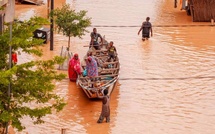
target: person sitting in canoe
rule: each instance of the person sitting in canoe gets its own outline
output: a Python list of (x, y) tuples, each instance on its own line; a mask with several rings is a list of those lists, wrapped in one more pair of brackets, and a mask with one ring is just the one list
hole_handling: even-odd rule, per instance
[(111, 60), (112, 58), (114, 62), (116, 59), (116, 53), (117, 55), (116, 51), (116, 47), (112, 45), (114, 44), (113, 41), (110, 41), (108, 49), (108, 57), (109, 55), (108, 62), (112, 61)]
[(74, 54), (74, 55), (70, 60), (69, 62), (68, 73), (70, 81), (76, 81), (78, 77), (78, 75), (82, 74), (81, 73), (80, 58), (79, 60), (78, 54)]

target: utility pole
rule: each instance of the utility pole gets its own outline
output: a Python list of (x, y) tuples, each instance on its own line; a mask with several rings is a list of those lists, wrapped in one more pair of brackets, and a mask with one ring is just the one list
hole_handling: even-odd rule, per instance
[[(50, 20), (51, 24), (50, 25), (50, 49), (52, 52), (53, 48), (54, 36), (54, 32), (53, 34), (54, 30), (53, 18), (51, 15)], [(54, 9), (54, 0), (51, 0), (51, 13)]]
[[(9, 22), (10, 37), (9, 40), (11, 43), (12, 39), (12, 25), (14, 20), (15, 12), (15, 0), (8, 0), (8, 1), (5, 13), (5, 22)], [(8, 93), (8, 104), (7, 109), (8, 111), (10, 107), (11, 91), (11, 83), (9, 83), (8, 88), (7, 95)], [(12, 47), (10, 43), (9, 50), (9, 69), (11, 69), (12, 65)], [(6, 124), (6, 132), (4, 133), (8, 134), (9, 120)]]
[(47, 18), (50, 18), (49, 13), (50, 15), (50, 0), (47, 0)]
[[(9, 69), (11, 69), (12, 65), (12, 48), (10, 44), (9, 51)], [(8, 98), (12, 98), (11, 97), (11, 84), (10, 82), (8, 86), (8, 90), (7, 95), (8, 93)], [(10, 22), (9, 28), (10, 30), (10, 39), (8, 40), (12, 41), (12, 23), (14, 22)], [(8, 131), (9, 123), (10, 122), (7, 122), (6, 127), (6, 132), (4, 133), (8, 134), (8, 133), (9, 129)], [(9, 110), (10, 103), (10, 99), (8, 101), (8, 106), (7, 110)]]

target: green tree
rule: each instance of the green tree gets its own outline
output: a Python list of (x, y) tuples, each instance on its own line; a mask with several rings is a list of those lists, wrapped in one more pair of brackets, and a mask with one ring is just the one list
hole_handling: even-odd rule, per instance
[[(40, 17), (32, 17), (30, 20), (22, 22), (14, 22), (12, 32), (12, 39), (10, 42), (9, 35), (9, 29), (6, 29), (0, 36), (0, 127), (5, 129), (9, 122), (12, 126), (20, 131), (25, 128), (20, 120), (23, 116), (27, 116), (31, 117), (34, 123), (43, 123), (42, 117), (53, 112), (62, 110), (65, 105), (64, 100), (53, 91), (55, 87), (54, 81), (59, 81), (65, 78), (65, 75), (57, 72), (55, 69), (55, 64), (60, 64), (65, 60), (59, 57), (54, 57), (53, 59), (45, 61), (41, 60), (37, 60), (13, 66), (11, 69), (8, 69), (8, 61), (9, 47), (11, 46), (13, 50), (21, 49), (22, 51), (32, 55), (42, 56), (42, 50), (38, 47), (42, 45), (44, 40), (32, 38), (33, 36), (33, 32), (45, 24), (49, 24), (47, 20)], [(11, 88), (11, 92), (8, 94), (9, 85)]]
[(89, 32), (86, 29), (87, 27), (91, 25), (91, 18), (87, 17), (86, 15), (87, 11), (83, 10), (77, 12), (74, 10), (72, 10), (69, 4), (65, 4), (61, 7), (63, 8), (58, 8), (54, 10), (53, 11), (51, 15), (52, 16), (54, 17), (55, 25), (56, 23), (58, 32), (61, 32), (68, 37), (69, 37), (68, 44), (68, 51), (70, 47), (70, 38), (73, 37), (77, 37), (81, 38), (81, 36), (85, 35), (85, 32)]

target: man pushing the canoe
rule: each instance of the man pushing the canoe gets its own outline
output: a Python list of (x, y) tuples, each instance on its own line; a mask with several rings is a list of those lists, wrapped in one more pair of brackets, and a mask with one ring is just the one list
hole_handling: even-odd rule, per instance
[(98, 95), (98, 91), (96, 92), (98, 97), (102, 99), (102, 110), (99, 118), (97, 122), (98, 123), (102, 123), (105, 117), (106, 119), (107, 124), (109, 121), (110, 123), (110, 104), (109, 106), (110, 101), (110, 97), (108, 95), (108, 89), (104, 89), (103, 94), (105, 95), (103, 96), (102, 97)]

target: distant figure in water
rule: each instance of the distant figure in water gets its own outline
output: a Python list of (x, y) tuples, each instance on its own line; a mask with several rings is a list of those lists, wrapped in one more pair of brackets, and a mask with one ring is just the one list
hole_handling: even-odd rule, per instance
[(79, 60), (78, 54), (74, 54), (74, 56), (70, 59), (69, 63), (68, 72), (70, 81), (76, 81), (78, 77), (78, 75), (82, 74), (81, 73), (80, 58)]
[(146, 19), (147, 20), (143, 22), (141, 27), (138, 32), (138, 36), (139, 34), (142, 30), (142, 39), (144, 42), (146, 38), (147, 41), (149, 37), (150, 39), (150, 31), (151, 33), (151, 38), (153, 36), (152, 29), (152, 24), (149, 22), (150, 18), (151, 17), (147, 17)]
[(18, 61), (17, 57), (17, 53), (13, 51), (12, 52), (12, 66), (16, 65)]
[[(102, 110), (99, 118), (97, 122), (98, 123), (102, 123), (105, 117), (106, 119), (107, 124), (109, 121), (110, 123), (110, 104), (109, 106), (110, 101), (110, 97), (108, 95), (108, 89), (105, 89), (104, 92), (104, 96), (102, 97), (98, 97), (102, 99)], [(99, 92), (96, 92), (98, 96), (99, 96), (98, 93)]]

